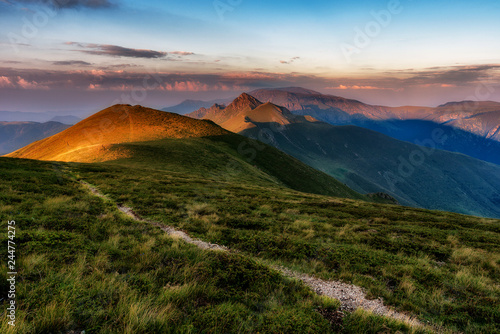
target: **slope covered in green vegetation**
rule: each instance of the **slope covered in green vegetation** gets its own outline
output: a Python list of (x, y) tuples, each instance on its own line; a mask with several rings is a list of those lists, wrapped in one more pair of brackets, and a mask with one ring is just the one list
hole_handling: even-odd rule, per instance
[[(500, 166), (475, 159), (463, 155), (420, 146), (397, 140), (371, 130), (353, 126), (334, 126), (324, 123), (293, 123), (285, 126), (278, 131), (274, 131), (270, 140), (274, 146), (315, 168), (333, 176), (355, 190), (363, 193), (384, 192), (394, 196), (402, 204), (432, 209), (437, 209), (488, 217), (500, 217)], [(272, 123), (258, 123), (255, 128), (244, 130), (242, 134), (257, 139), (261, 132), (273, 128)]]
[[(364, 287), (371, 298), (381, 297), (400, 312), (409, 313), (437, 328), (468, 333), (499, 333), (500, 221), (363, 201), (364, 197), (350, 193), (335, 180), (266, 145), (238, 135), (226, 134), (217, 136), (122, 143), (110, 145), (106, 150), (128, 152), (122, 159), (92, 164), (53, 162), (0, 158), (0, 218), (4, 229), (8, 220), (16, 220), (18, 326), (14, 329), (3, 322), (0, 328), (1, 333), (53, 333), (75, 331), (94, 333), (369, 333), (423, 332), (403, 324), (357, 311), (331, 323), (327, 321), (339, 306), (337, 302), (320, 298), (302, 284), (284, 277), (272, 267), (281, 266), (320, 278), (341, 280)], [(231, 248), (233, 252), (217, 252), (200, 250), (144, 221), (135, 221), (119, 213), (116, 205), (130, 207), (143, 219), (182, 229), (194, 237)], [(0, 281), (2, 294), (0, 302), (5, 316), (7, 299), (6, 263), (2, 262)], [(80, 182), (88, 182), (108, 197), (104, 200), (90, 193)], [(6, 244), (7, 233), (0, 236), (2, 244)], [(6, 258), (6, 246), (0, 252)]]
[[(332, 324), (322, 315), (337, 310), (338, 302), (319, 297), (297, 281), (285, 278), (255, 257), (249, 255), (201, 250), (178, 239), (168, 237), (164, 232), (150, 224), (133, 220), (118, 211), (112, 200), (124, 201), (131, 193), (124, 192), (121, 200), (112, 195), (109, 201), (92, 195), (77, 181), (86, 180), (96, 183), (94, 177), (103, 181), (99, 186), (133, 190), (148, 177), (155, 177), (151, 170), (105, 165), (87, 165), (41, 162), (17, 159), (0, 158), (0, 216), (2, 229), (7, 231), (7, 221), (16, 220), (17, 311), (15, 328), (2, 321), (0, 325), (0, 333), (125, 333), (323, 333), (395, 332), (415, 332), (405, 324), (360, 312), (347, 315), (342, 324)], [(188, 173), (158, 171), (157, 183), (149, 183), (148, 194), (154, 193), (158, 184), (176, 184), (178, 193), (164, 194), (161, 206), (169, 210), (179, 211), (186, 203), (174, 201), (171, 196), (198, 196), (197, 190), (210, 181)], [(7, 263), (3, 260), (0, 265), (0, 314), (5, 320), (8, 300)], [(256, 191), (265, 192), (264, 188), (252, 187), (244, 182), (228, 188), (228, 197), (232, 197), (232, 187)], [(7, 232), (0, 235), (0, 244), (7, 245)], [(6, 260), (7, 246), (0, 249), (1, 258)], [(151, 199), (145, 194), (141, 194), (146, 202)], [(276, 187), (276, 195), (284, 191)], [(113, 186), (115, 181), (120, 183), (120, 187)]]
[[(335, 126), (321, 122), (309, 116), (294, 116), (288, 109), (269, 103), (264, 104), (247, 94), (242, 94), (227, 108), (215, 106), (209, 110), (201, 109), (188, 115), (193, 117), (210, 119), (226, 129), (246, 136), (264, 141), (309, 165), (334, 177), (358, 192), (365, 193), (385, 193), (395, 197), (401, 204), (430, 209), (443, 210), (486, 217), (500, 218), (500, 166), (459, 154), (437, 149), (442, 142), (453, 139), (440, 129), (435, 128), (432, 132), (432, 136), (421, 141), (421, 146), (401, 141), (371, 130), (355, 126)], [(341, 99), (335, 102), (343, 104), (345, 100)]]
[(341, 279), (365, 287), (371, 296), (382, 298), (402, 311), (410, 311), (418, 315), (420, 319), (469, 333), (499, 331), (500, 315), (500, 290), (498, 283), (500, 276), (500, 221), (471, 217), (452, 213), (424, 210), (306, 194), (286, 189), (271, 188), (265, 185), (219, 181), (215, 178), (201, 178), (159, 170), (154, 173), (147, 169), (136, 169), (131, 174), (128, 166), (103, 166), (81, 165), (75, 167), (81, 177), (97, 187), (120, 203), (133, 208), (142, 217), (180, 228), (201, 239), (224, 245), (273, 264), (282, 265), (323, 278)]
[(166, 139), (155, 141), (114, 145), (110, 150), (127, 151), (131, 157), (114, 160), (107, 163), (179, 172), (188, 172), (192, 175), (210, 178), (215, 177), (217, 181), (244, 182), (251, 184), (261, 184), (265, 186), (281, 186), (305, 192), (348, 198), (373, 201), (373, 199), (354, 191), (332, 177), (311, 167), (292, 157), (268, 145), (239, 135), (230, 134), (226, 135), (199, 138), (175, 139)]

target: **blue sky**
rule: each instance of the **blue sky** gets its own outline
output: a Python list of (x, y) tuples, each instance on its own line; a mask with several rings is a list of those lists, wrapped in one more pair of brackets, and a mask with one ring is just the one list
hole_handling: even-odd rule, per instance
[[(0, 0), (0, 109), (29, 111), (87, 109), (102, 107), (115, 101), (122, 92), (129, 92), (139, 85), (147, 73), (158, 73), (160, 83), (139, 102), (157, 107), (178, 102), (186, 97), (205, 99), (233, 96), (255, 88), (279, 86), (304, 86), (331, 94), (357, 98), (366, 102), (389, 105), (417, 104), (430, 105), (470, 98), (481, 84), (496, 87), (500, 73), (500, 3), (496, 1), (420, 1), (416, 0), (364, 1), (293, 1), (227, 0), (162, 1), (78, 0), (41, 1), (33, 0)], [(500, 100), (500, 86), (490, 94), (492, 100)], [(373, 13), (378, 13), (385, 21), (377, 21)]]

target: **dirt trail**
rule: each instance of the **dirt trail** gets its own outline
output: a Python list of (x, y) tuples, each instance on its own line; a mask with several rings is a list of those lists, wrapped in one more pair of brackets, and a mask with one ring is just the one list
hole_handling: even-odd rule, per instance
[[(329, 281), (323, 280), (282, 267), (274, 267), (273, 269), (277, 270), (288, 277), (300, 280), (318, 294), (337, 299), (341, 302), (341, 311), (352, 312), (359, 308), (366, 310), (371, 311), (375, 314), (388, 317), (402, 321), (413, 326), (427, 327), (415, 318), (402, 313), (397, 312), (384, 305), (382, 298), (374, 299), (371, 300), (366, 298), (366, 294), (361, 287), (338, 281)], [(159, 228), (171, 236), (179, 238), (202, 249), (225, 251), (231, 251), (227, 247), (192, 238), (186, 233), (175, 228), (151, 221), (143, 219), (130, 208), (125, 206), (121, 206), (115, 203), (120, 211), (135, 220), (149, 223)], [(99, 192), (99, 190), (86, 182), (80, 181), (92, 194), (106, 200), (114, 203), (111, 199)]]

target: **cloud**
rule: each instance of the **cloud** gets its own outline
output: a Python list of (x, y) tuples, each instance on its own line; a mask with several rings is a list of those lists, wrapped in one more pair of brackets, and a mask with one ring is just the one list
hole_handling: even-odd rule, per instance
[(274, 79), (279, 79), (283, 78), (284, 75), (277, 73), (255, 72), (233, 72), (231, 73), (227, 73), (222, 75), (222, 77), (230, 79), (259, 79), (263, 80)]
[(5, 76), (0, 76), (0, 88), (16, 88), (16, 86), (11, 80), (11, 79)]
[[(108, 0), (15, 0), (11, 0), (12, 3), (28, 4), (41, 5), (46, 5), (54, 7), (59, 9), (72, 8), (88, 8), (92, 9), (109, 8), (115, 6), (115, 4)], [(7, 0), (3, 2), (8, 2)]]
[(299, 57), (294, 57), (289, 60), (280, 60), (280, 63), (283, 64), (290, 64), (294, 62), (299, 59), (301, 58)]
[(35, 81), (30, 81), (20, 76), (14, 77), (0, 76), (0, 88), (17, 88), (21, 89), (40, 90), (47, 90), (50, 88), (49, 87), (43, 84), (41, 84)]
[(176, 82), (172, 84), (168, 83), (162, 86), (165, 90), (170, 91), (196, 92), (201, 91), (208, 91), (210, 87), (206, 84), (202, 83), (198, 81), (176, 81)]
[(447, 67), (434, 67), (428, 68), (418, 71), (412, 71), (393, 73), (398, 76), (403, 75), (407, 77), (402, 80), (406, 85), (418, 85), (422, 86), (435, 84), (438, 85), (448, 85), (463, 86), (480, 82), (485, 80), (489, 80), (492, 77), (499, 77), (500, 64), (487, 64), (485, 65), (462, 65)]
[(53, 65), (62, 66), (75, 66), (73, 65), (88, 66), (93, 64), (84, 61), (76, 60), (70, 60), (66, 61), (55, 61), (54, 60)]
[(175, 55), (184, 56), (194, 55), (196, 54), (192, 52), (180, 51), (173, 51), (168, 53)]
[(167, 83), (159, 87), (161, 90), (183, 92), (188, 92), (225, 91), (241, 91), (249, 89), (245, 86), (234, 85), (230, 85), (219, 82), (212, 84), (203, 83), (199, 81), (177, 81), (174, 83)]
[(27, 89), (36, 90), (40, 89), (44, 90), (48, 90), (49, 88), (48, 86), (41, 84), (35, 81), (28, 81), (23, 78), (19, 77), (18, 78), (17, 84), (23, 89)]
[(414, 69), (388, 71), (376, 73), (371, 73), (363, 78), (355, 77), (336, 77), (330, 78), (324, 88), (330, 90), (372, 90), (401, 91), (407, 89), (442, 89), (474, 87), (487, 83), (492, 84), (500, 82), (500, 64), (489, 64), (485, 65), (459, 65), (455, 66), (426, 68), (418, 70)]
[(340, 85), (336, 87), (327, 87), (324, 89), (335, 90), (379, 90), (390, 89), (388, 88), (383, 88), (371, 86), (362, 86), (356, 85), (350, 86)]
[(102, 55), (116, 57), (144, 58), (150, 58), (148, 59), (158, 58), (162, 58), (166, 57), (168, 53), (166, 52), (142, 49), (127, 48), (115, 45), (101, 44), (84, 44), (73, 42), (66, 42), (65, 45), (75, 45), (85, 50), (75, 50), (77, 51), (89, 54), (98, 55)]
[[(139, 67), (129, 68), (127, 63), (115, 66), (75, 67), (61, 65), (57, 70), (25, 68), (0, 67), (0, 88), (35, 89), (44, 89), (84, 91), (96, 90), (103, 91), (123, 91), (137, 89), (174, 92), (212, 92), (231, 91), (238, 92), (264, 88), (299, 86), (327, 91), (336, 90), (343, 92), (351, 97), (361, 98), (384, 93), (394, 99), (419, 92), (442, 92), (447, 94), (443, 99), (453, 93), (460, 94), (468, 89), (473, 91), (478, 84), (472, 80), (490, 80), (490, 82), (500, 82), (500, 66), (482, 66), (427, 69), (374, 74), (364, 78), (354, 77), (322, 77), (297, 73), (286, 73), (259, 71), (214, 73), (203, 73), (148, 71)], [(473, 72), (477, 75), (467, 75), (469, 82), (451, 81), (457, 74), (450, 74), (449, 71), (464, 73)], [(393, 94), (404, 90), (404, 94)], [(19, 77), (25, 80), (20, 82)]]

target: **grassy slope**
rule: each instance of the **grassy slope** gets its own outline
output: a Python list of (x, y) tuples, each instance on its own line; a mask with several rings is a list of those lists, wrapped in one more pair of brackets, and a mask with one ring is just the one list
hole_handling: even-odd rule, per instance
[[(155, 193), (154, 201), (161, 200), (161, 207), (179, 213), (186, 203), (174, 199), (197, 194), (198, 187), (207, 185), (206, 179), (186, 173), (159, 172), (115, 166), (67, 164), (0, 158), (0, 218), (5, 231), (7, 220), (16, 219), (17, 300), (18, 304), (16, 328), (9, 326), (5, 320), (0, 323), (0, 333), (68, 333), (72, 331), (91, 333), (330, 333), (338, 332), (315, 310), (334, 311), (338, 306), (338, 302), (317, 297), (298, 282), (287, 279), (261, 265), (249, 256), (205, 251), (171, 238), (149, 224), (133, 221), (119, 213), (113, 203), (104, 201), (88, 194), (77, 181), (77, 176), (86, 179), (106, 189), (123, 190), (123, 197), (114, 192), (112, 197), (128, 202), (131, 193), (143, 198), (143, 202), (132, 201), (142, 208)], [(344, 318), (342, 333), (410, 332), (406, 325), (358, 312)], [(0, 263), (0, 317), (6, 318), (6, 262)], [(252, 190), (264, 193), (265, 189), (232, 184), (226, 197), (241, 203), (242, 198), (233, 197), (232, 188)], [(163, 193), (167, 184), (174, 187), (172, 193)], [(6, 245), (6, 233), (0, 235), (0, 243)], [(0, 254), (6, 259), (6, 247), (1, 247)], [(277, 196), (284, 190), (275, 189)]]
[(31, 144), (8, 155), (10, 157), (54, 161), (93, 162), (112, 160), (114, 159), (108, 156), (108, 147), (113, 144), (154, 140), (165, 138), (187, 138), (226, 134), (229, 132), (212, 123), (193, 119), (187, 117), (140, 106), (120, 105), (115, 105), (98, 112), (75, 125), (55, 135)]
[(94, 184), (118, 201), (132, 207), (142, 216), (181, 228), (198, 237), (225, 245), (266, 262), (288, 266), (320, 277), (342, 279), (365, 287), (372, 296), (382, 296), (390, 304), (419, 315), (423, 319), (468, 333), (481, 332), (495, 333), (500, 331), (499, 285), (500, 269), (500, 221), (470, 217), (451, 213), (423, 210), (305, 194), (285, 189), (271, 188), (265, 182), (251, 185), (247, 183), (221, 182), (219, 178), (199, 178), (186, 174), (137, 168), (132, 172), (125, 166), (99, 166), (81, 165), (74, 167), (82, 178)]
[(114, 150), (125, 150), (131, 153), (132, 157), (109, 162), (111, 164), (121, 163), (130, 166), (164, 169), (175, 172), (188, 172), (194, 175), (209, 177), (224, 175), (224, 177), (216, 180), (223, 182), (239, 180), (249, 183), (262, 183), (268, 186), (282, 186), (305, 192), (348, 198), (372, 201), (367, 197), (354, 191), (325, 173), (320, 172), (292, 157), (272, 147), (239, 135), (229, 134), (229, 135), (184, 139), (180, 140), (172, 139), (166, 139), (158, 141), (115, 145)]
[[(53, 333), (84, 329), (88, 333), (150, 333), (297, 332), (330, 333), (329, 323), (313, 310), (324, 303), (300, 285), (286, 279), (243, 256), (204, 251), (165, 236), (160, 230), (133, 221), (121, 215), (110, 205), (85, 193), (78, 184), (47, 163), (0, 159), (0, 174), (8, 180), (1, 183), (1, 210), (2, 228), (6, 226), (6, 220), (15, 218), (17, 223), (18, 292), (17, 333)], [(2, 260), (0, 278), (3, 314), (6, 307), (6, 263)], [(1, 333), (15, 333), (3, 320), (0, 326)], [(7, 243), (2, 233), (2, 245)]]
[[(369, 130), (350, 126), (337, 127), (322, 123), (289, 124), (282, 132), (274, 132), (273, 144), (285, 152), (318, 169), (328, 173), (357, 191), (364, 192), (382, 191), (391, 194), (403, 204), (491, 217), (500, 217), (500, 167), (459, 154), (436, 150), (429, 155), (425, 155), (424, 161), (413, 170), (409, 176), (401, 177), (398, 171), (400, 159), (410, 160), (410, 154), (422, 152), (418, 146), (409, 143), (398, 141)], [(259, 129), (272, 128), (268, 123), (258, 124), (259, 128), (244, 131), (243, 134), (252, 137), (257, 136)], [(395, 187), (392, 187), (385, 177), (385, 172), (391, 172)]]

